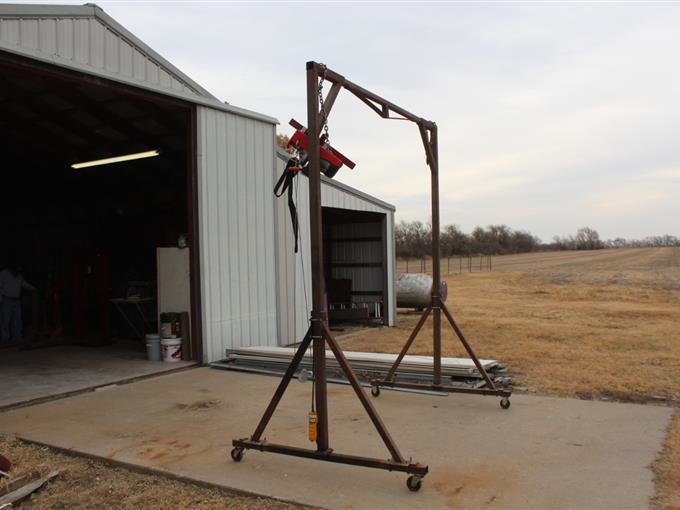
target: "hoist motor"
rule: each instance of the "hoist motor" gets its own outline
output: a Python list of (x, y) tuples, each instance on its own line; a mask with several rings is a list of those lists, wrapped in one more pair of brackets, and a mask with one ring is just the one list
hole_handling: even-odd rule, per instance
[[(343, 164), (352, 170), (356, 164), (350, 160), (341, 153), (335, 149), (328, 143), (327, 135), (323, 134), (320, 139), (320, 147), (321, 169), (322, 173), (328, 177), (333, 178)], [(296, 130), (287, 145), (298, 152), (300, 160), (306, 162), (309, 143), (308, 138), (307, 129), (293, 118), (289, 123)]]
[[(275, 186), (274, 191), (275, 196), (280, 197), (287, 191), (287, 198), (295, 241), (294, 252), (298, 252), (299, 227), (296, 206), (293, 194), (293, 179), (300, 172), (306, 173), (308, 165), (308, 154), (309, 142), (307, 129), (294, 119), (288, 123), (296, 130), (288, 143), (288, 147), (293, 148), (297, 154), (289, 159), (284, 170)], [(327, 177), (332, 178), (344, 164), (351, 169), (355, 168), (355, 164), (329, 144), (327, 134), (323, 134), (320, 139), (320, 169)]]

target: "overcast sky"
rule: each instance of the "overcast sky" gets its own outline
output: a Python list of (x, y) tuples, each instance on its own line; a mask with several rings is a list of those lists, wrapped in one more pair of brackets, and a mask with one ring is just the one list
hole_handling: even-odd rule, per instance
[[(442, 224), (457, 224), (468, 233), (475, 225), (502, 224), (526, 230), (548, 242), (555, 235), (574, 234), (581, 225), (597, 229), (603, 239), (618, 237), (635, 238), (663, 234), (680, 234), (680, 3), (354, 3), (99, 2), (101, 8), (223, 101), (279, 118), (279, 132), (290, 134), (289, 118), (305, 121), (305, 61), (321, 61), (354, 82), (439, 125), (440, 144), (441, 202)], [(348, 93), (339, 94), (329, 125), (332, 144), (358, 163), (355, 171), (342, 170), (336, 178), (397, 206), (397, 220), (429, 220), (429, 176), (417, 127), (411, 123), (383, 120)]]

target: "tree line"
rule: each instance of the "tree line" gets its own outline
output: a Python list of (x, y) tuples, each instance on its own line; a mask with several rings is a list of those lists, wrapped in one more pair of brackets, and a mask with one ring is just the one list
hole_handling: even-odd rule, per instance
[[(575, 235), (555, 236), (551, 243), (543, 243), (541, 239), (524, 230), (514, 230), (506, 225), (490, 225), (484, 228), (477, 226), (468, 234), (464, 232), (456, 225), (447, 225), (442, 228), (440, 234), (441, 255), (445, 257), (477, 254), (496, 255), (555, 250), (589, 250), (607, 248), (680, 246), (680, 239), (672, 235), (654, 236), (639, 240), (628, 240), (621, 238), (602, 241), (597, 231), (589, 227), (579, 228)], [(419, 258), (431, 255), (431, 242), (432, 236), (431, 225), (418, 221), (407, 222), (403, 220), (395, 226), (396, 256), (404, 258)]]
[[(443, 227), (440, 233), (440, 246), (442, 256), (477, 254), (485, 254), (492, 255), (528, 252), (537, 250), (541, 243), (540, 239), (523, 230), (514, 230), (506, 225), (490, 225), (485, 228), (477, 227), (469, 234), (464, 233), (457, 225), (448, 225)], [(409, 222), (401, 221), (395, 228), (395, 235), (396, 253), (398, 257), (406, 257), (419, 258), (431, 254), (431, 242), (432, 236), (431, 225), (416, 221)]]

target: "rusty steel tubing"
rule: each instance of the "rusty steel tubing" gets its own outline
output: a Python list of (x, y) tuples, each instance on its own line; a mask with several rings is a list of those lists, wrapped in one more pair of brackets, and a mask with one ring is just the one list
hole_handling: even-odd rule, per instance
[(278, 453), (294, 456), (317, 460), (382, 469), (390, 471), (396, 471), (425, 476), (429, 471), (428, 467), (418, 463), (412, 463), (404, 461), (392, 461), (359, 456), (335, 453), (333, 450), (321, 451), (308, 449), (266, 442), (267, 441), (254, 441), (246, 439), (232, 440), (232, 446), (239, 448), (253, 449), (258, 451)]
[(453, 317), (450, 313), (446, 306), (442, 303), (442, 309), (446, 317), (472, 360), (485, 381), (488, 387), (494, 390), (497, 388), (494, 383), (488, 375), (472, 348), (466, 339), (462, 331), (458, 326)]
[(390, 369), (385, 379), (389, 381), (393, 380), (395, 372), (417, 336), (420, 330), (424, 324), (432, 309), (431, 306), (428, 306), (423, 313), (416, 326), (409, 337), (406, 343), (399, 354), (397, 358)]
[[(312, 61), (307, 63), (307, 69), (312, 68), (320, 76), (323, 72), (326, 80), (332, 83), (338, 83), (344, 88), (360, 99), (365, 98), (377, 103), (388, 111), (392, 111), (417, 124), (422, 125), (429, 129), (436, 125), (434, 122), (419, 117), (399, 106), (364, 88), (348, 80), (343, 76), (338, 73), (327, 68), (318, 63)], [(385, 119), (388, 115), (379, 113)]]
[(457, 387), (428, 384), (411, 382), (385, 381), (380, 381), (380, 386), (391, 388), (399, 388), (415, 390), (420, 390), (437, 392), (437, 394), (445, 393), (455, 393), (478, 394), (488, 396), (494, 396), (509, 397), (512, 393), (511, 391), (497, 388), (473, 388)]
[(321, 323), (325, 318), (323, 301), (324, 291), (323, 263), (321, 191), (320, 178), (320, 146), (318, 137), (319, 127), (318, 79), (317, 72), (308, 66), (307, 71), (307, 98), (308, 126), (310, 131), (308, 151), (309, 164), (308, 171), (310, 219), (311, 259), (311, 274), (313, 294), (312, 299), (312, 314), (313, 368), (316, 379), (314, 397), (317, 416), (317, 450), (322, 451), (329, 449), (328, 426), (328, 414), (326, 384), (325, 355), (325, 344)]
[(309, 331), (308, 331), (294, 356), (278, 386), (277, 389), (251, 438), (256, 441), (260, 439), (275, 410), (278, 405), (290, 382), (311, 341), (311, 336)]
[(323, 326), (326, 339), (330, 347), (347, 378), (373, 424), (391, 455), (393, 460), (399, 462), (405, 462), (399, 450), (363, 389), (356, 375), (350, 366), (342, 350), (324, 324)]
[(430, 159), (431, 181), (432, 237), (432, 261), (433, 283), (432, 296), (433, 318), (433, 384), (437, 386), (441, 385), (441, 359), (442, 355), (441, 336), (441, 307), (442, 303), (440, 293), (441, 280), (440, 239), (439, 183), (437, 140), (437, 131), (435, 125), (429, 131), (429, 140), (425, 136), (424, 143), (429, 150), (428, 154)]

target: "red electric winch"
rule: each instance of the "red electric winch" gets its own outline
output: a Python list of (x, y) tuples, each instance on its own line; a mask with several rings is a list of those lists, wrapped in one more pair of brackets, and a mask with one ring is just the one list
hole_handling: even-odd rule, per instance
[[(309, 163), (308, 158), (309, 142), (307, 129), (292, 118), (289, 123), (296, 130), (287, 145), (295, 149), (298, 154), (289, 159), (284, 170), (274, 188), (275, 196), (280, 197), (286, 192), (295, 241), (294, 252), (298, 252), (299, 229), (297, 211), (293, 193), (293, 181), (296, 175), (301, 172), (305, 173)], [(355, 163), (350, 160), (330, 145), (325, 134), (320, 139), (320, 171), (331, 179), (343, 165), (351, 169), (355, 168)]]
[[(341, 153), (332, 147), (327, 141), (324, 134), (320, 139), (320, 148), (321, 170), (327, 177), (332, 178), (343, 165), (343, 164), (352, 170), (356, 164), (350, 160)], [(288, 147), (293, 147), (301, 152), (307, 153), (309, 144), (308, 139), (307, 129), (301, 124), (292, 118), (289, 123), (296, 131), (290, 139), (288, 143)], [(301, 167), (294, 167), (287, 169), (290, 171), (300, 171)]]

